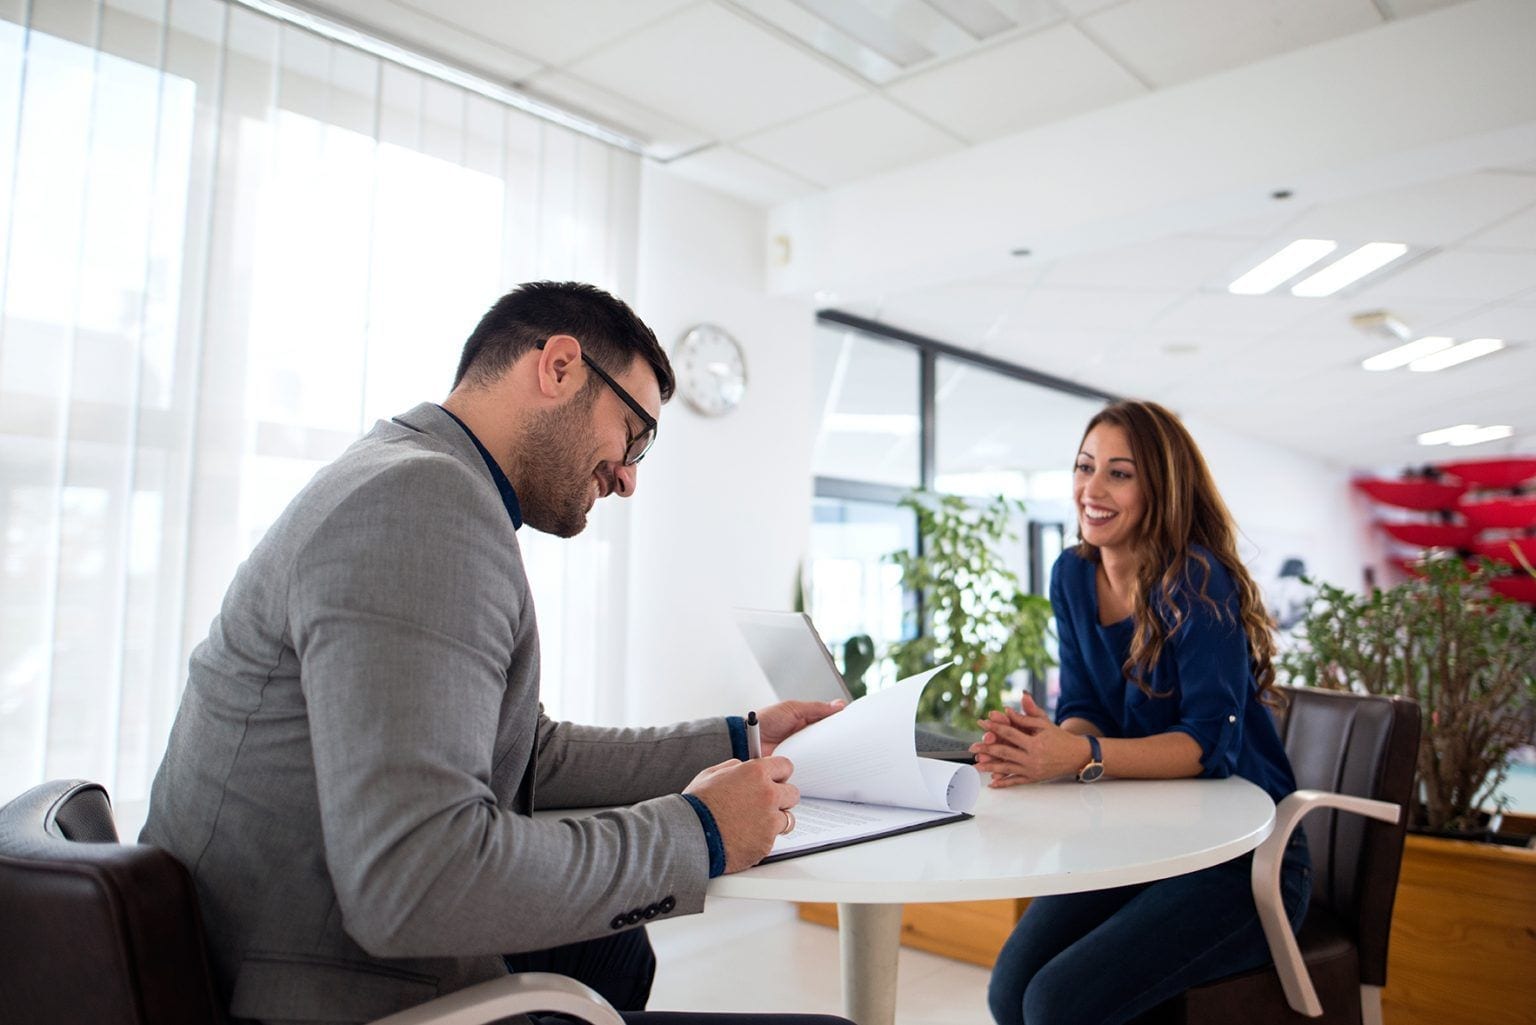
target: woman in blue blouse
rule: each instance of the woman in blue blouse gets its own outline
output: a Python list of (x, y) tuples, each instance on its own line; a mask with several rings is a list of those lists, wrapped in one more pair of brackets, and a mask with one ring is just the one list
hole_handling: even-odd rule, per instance
[[(1090, 420), (1074, 465), (1074, 494), (1081, 543), (1059, 557), (1050, 589), (1060, 643), (1061, 694), (1054, 724), (1026, 695), (1022, 712), (992, 712), (976, 747), (978, 766), (997, 788), (1073, 776), (1087, 784), (1099, 778), (1245, 777), (1278, 801), (1295, 789), (1293, 774), (1266, 703), (1274, 683), (1271, 624), (1257, 587), (1235, 554), (1235, 526), (1189, 433), (1171, 412), (1150, 402), (1118, 402)], [(1263, 964), (1270, 958), (1250, 891), (1250, 855), (1203, 871), (1137, 886), (1035, 899), (999, 954), (989, 985), (989, 1006), (998, 1025), (1109, 1025), (1130, 1020), (1191, 986)], [(1282, 894), (1294, 929), (1305, 913), (1311, 877), (1303, 833), (1297, 831), (1283, 861)]]

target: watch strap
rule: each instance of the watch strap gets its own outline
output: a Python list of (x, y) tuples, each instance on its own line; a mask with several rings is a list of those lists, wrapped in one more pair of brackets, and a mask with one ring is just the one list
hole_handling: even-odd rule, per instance
[(1079, 782), (1090, 783), (1100, 778), (1103, 774), (1102, 750), (1098, 738), (1092, 735), (1086, 735), (1090, 748), (1090, 759), (1078, 772), (1076, 777)]

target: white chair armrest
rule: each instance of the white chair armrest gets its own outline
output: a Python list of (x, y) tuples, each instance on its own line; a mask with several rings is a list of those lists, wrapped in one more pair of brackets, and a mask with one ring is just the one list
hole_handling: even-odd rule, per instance
[(617, 1011), (595, 990), (567, 976), (549, 973), (530, 972), (515, 974), (474, 985), (375, 1021), (372, 1025), (482, 1025), (513, 1015), (541, 1012), (571, 1016), (594, 1025), (623, 1025), (623, 1020)]
[(1343, 810), (1394, 823), (1400, 818), (1402, 808), (1393, 803), (1315, 790), (1299, 790), (1285, 797), (1277, 807), (1274, 830), (1256, 850), (1252, 863), (1251, 884), (1258, 913), (1287, 1001), (1293, 1010), (1309, 1017), (1321, 1016), (1322, 1008), (1288, 921), (1281, 896), (1280, 877), (1283, 856), (1292, 833), (1306, 814), (1320, 808)]

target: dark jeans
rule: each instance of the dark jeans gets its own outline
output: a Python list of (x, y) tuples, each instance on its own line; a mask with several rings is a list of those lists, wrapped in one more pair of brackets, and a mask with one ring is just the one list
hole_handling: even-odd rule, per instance
[[(988, 991), (989, 1008), (998, 1025), (1120, 1025), (1191, 987), (1264, 964), (1271, 959), (1251, 894), (1251, 854), (1199, 872), (1135, 886), (1033, 899), (996, 960)], [(1299, 928), (1310, 896), (1310, 861), (1303, 832), (1297, 831), (1286, 851), (1281, 874), (1282, 899), (1293, 929)]]
[[(646, 930), (642, 928), (547, 950), (506, 956), (504, 960), (510, 972), (548, 971), (573, 977), (596, 990), (616, 1008), (629, 1025), (852, 1025), (842, 1018), (820, 1015), (725, 1014), (645, 1011), (657, 964)], [(543, 1025), (559, 1025), (569, 1020), (560, 1016), (542, 1016), (536, 1019)]]

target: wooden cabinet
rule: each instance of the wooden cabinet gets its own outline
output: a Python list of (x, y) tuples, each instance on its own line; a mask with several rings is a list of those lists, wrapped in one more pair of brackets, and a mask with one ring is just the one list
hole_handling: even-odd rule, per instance
[(1443, 1025), (1456, 1022), (1536, 1023), (1536, 851), (1410, 834), (1406, 842), (1390, 941), (1388, 983), (1383, 993), (1383, 1017), (1387, 1025)]

